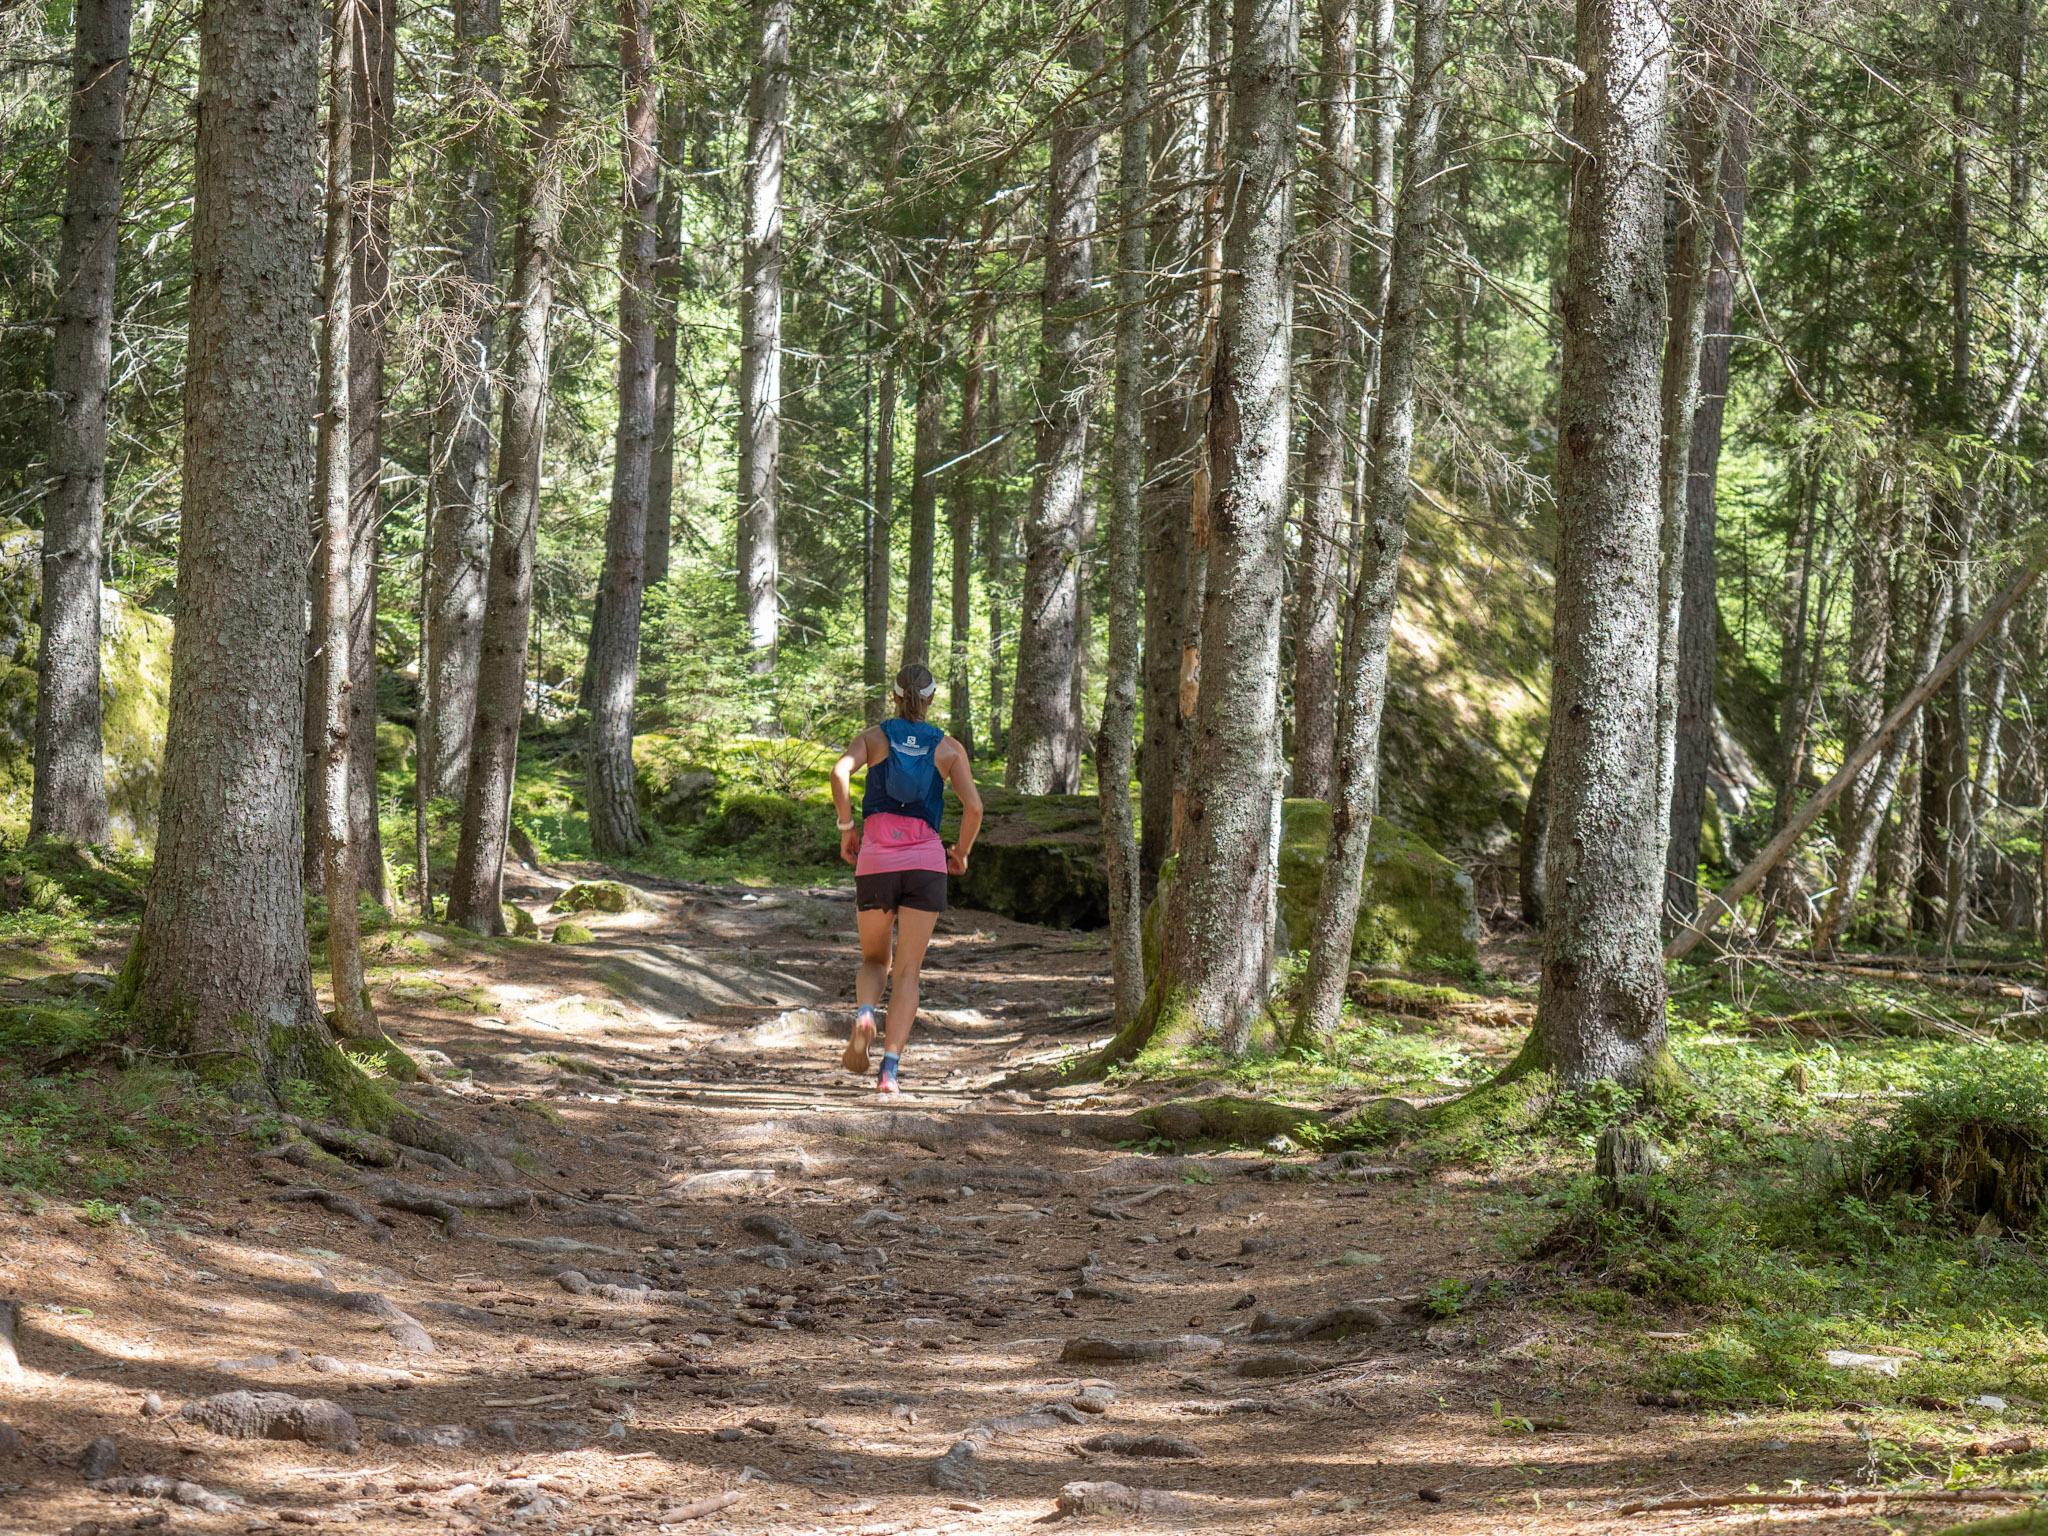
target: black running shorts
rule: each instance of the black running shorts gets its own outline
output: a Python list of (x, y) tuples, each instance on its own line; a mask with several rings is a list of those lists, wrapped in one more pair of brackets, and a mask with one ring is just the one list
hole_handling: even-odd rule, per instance
[(876, 910), (893, 912), (901, 908), (937, 913), (944, 913), (948, 907), (948, 876), (945, 872), (929, 870), (905, 870), (856, 875), (857, 909), (864, 911)]

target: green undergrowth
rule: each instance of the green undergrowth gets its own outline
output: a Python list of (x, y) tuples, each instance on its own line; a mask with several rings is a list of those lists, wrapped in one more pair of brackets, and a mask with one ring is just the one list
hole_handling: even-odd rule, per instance
[(220, 1138), (229, 1105), (192, 1073), (152, 1062), (111, 1069), (10, 1073), (0, 1080), (0, 1185), (41, 1196), (100, 1199), (140, 1194), (159, 1199), (172, 1192), (165, 1180), (174, 1177), (172, 1161)]

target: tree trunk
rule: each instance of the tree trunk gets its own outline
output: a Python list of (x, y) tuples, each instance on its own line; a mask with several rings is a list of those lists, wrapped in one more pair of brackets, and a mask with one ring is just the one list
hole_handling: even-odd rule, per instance
[[(896, 426), (900, 299), (897, 256), (891, 231), (884, 236), (878, 342), (882, 354), (877, 395), (873, 483), (868, 512), (864, 585), (864, 670), (866, 719), (872, 725), (886, 714), (892, 670), (889, 659)], [(899, 96), (888, 105), (883, 183), (885, 206), (892, 205), (907, 134), (907, 105)]]
[(533, 609), (534, 564), (549, 374), (548, 333), (565, 202), (564, 81), (575, 15), (568, 0), (548, 0), (534, 16), (529, 74), (521, 91), (531, 114), (524, 126), (527, 181), (521, 189), (515, 228), (511, 308), (489, 585), (484, 619), (477, 706), (458, 859), (450, 890), (449, 921), (482, 934), (503, 933), (502, 876), (527, 679), (528, 631)]
[(312, 176), (323, 18), (309, 0), (211, 0), (201, 8), (196, 157), (177, 608), (158, 844), (144, 916), (120, 994), (143, 1037), (162, 1050), (204, 1052), (210, 1074), (247, 1098), (295, 1077), (321, 1077), (316, 1064), (333, 1056), (312, 992), (302, 888), (304, 648), (313, 371), (318, 195)]
[(1387, 689), (1389, 644), (1406, 530), (1415, 430), (1417, 383), (1424, 331), (1429, 234), (1443, 161), (1442, 126), (1447, 91), (1448, 0), (1418, 0), (1414, 23), (1414, 59), (1406, 125), (1406, 161), (1395, 217), (1386, 313), (1381, 332), (1371, 454), (1373, 461), (1360, 573), (1347, 612), (1331, 837), (1320, 883), (1307, 972), (1298, 1001), (1293, 1035), (1300, 1044), (1332, 1035), (1338, 1026), (1353, 948), (1363, 873), (1379, 793), (1381, 721)]
[(1179, 871), (1168, 893), (1161, 973), (1147, 1006), (1152, 1030), (1212, 1039), (1231, 1055), (1243, 1053), (1267, 999), (1272, 971), (1271, 891), (1275, 875), (1274, 824), (1279, 783), (1277, 708), (1291, 398), (1292, 238), (1291, 180), (1298, 63), (1297, 19), (1292, 0), (1235, 0), (1225, 181), (1231, 190), (1217, 356), (1207, 419), (1208, 459), (1215, 478), (1201, 636), (1202, 669), (1190, 766), (1184, 789), (1185, 828)]
[(1351, 227), (1357, 143), (1356, 82), (1357, 0), (1320, 0), (1320, 137), (1311, 189), (1310, 221), (1315, 231), (1314, 283), (1307, 297), (1308, 356), (1303, 429), (1301, 530), (1294, 605), (1294, 746), (1292, 794), (1325, 799), (1331, 795), (1337, 707), (1337, 630), (1345, 550), (1346, 435), (1350, 417)]
[(41, 551), (41, 609), (30, 835), (90, 844), (105, 843), (108, 832), (100, 688), (100, 583), (114, 293), (121, 206), (121, 174), (128, 75), (131, 0), (77, 0), (67, 158), (51, 388), (57, 403), (52, 420)]
[(745, 180), (741, 312), (739, 514), (739, 596), (758, 675), (773, 675), (778, 634), (779, 533), (778, 524), (781, 387), (782, 232), (781, 194), (790, 85), (791, 0), (753, 0), (753, 67), (748, 106), (749, 134)]
[[(1053, 124), (1046, 216), (1044, 284), (1041, 305), (1042, 358), (1037, 399), (1036, 466), (1024, 531), (1025, 565), (1007, 770), (1009, 787), (1028, 794), (1073, 793), (1080, 787), (1081, 725), (1074, 703), (1081, 540), (1087, 473), (1086, 443), (1090, 401), (1088, 318), (1099, 168), (1098, 126), (1085, 95), (1060, 107)], [(1093, 25), (1083, 25), (1069, 47), (1069, 64), (1085, 79), (1100, 63), (1101, 36)]]
[[(1371, 74), (1371, 87), (1356, 92), (1360, 114), (1370, 114), (1368, 181), (1371, 198), (1371, 240), (1365, 242), (1367, 272), (1362, 302), (1369, 315), (1362, 344), (1356, 432), (1361, 443), (1370, 441), (1373, 394), (1377, 382), (1379, 335), (1385, 312), (1396, 193), (1397, 132), (1401, 115), (1402, 80), (1399, 68), (1396, 0), (1372, 0), (1365, 63)], [(1362, 516), (1369, 466), (1366, 454), (1358, 454), (1354, 466), (1354, 518)]]
[(670, 571), (674, 493), (676, 390), (678, 375), (679, 309), (684, 283), (681, 219), (684, 153), (687, 128), (686, 97), (682, 86), (673, 84), (663, 92), (659, 129), (656, 273), (653, 286), (656, 312), (653, 440), (644, 549), (647, 587), (652, 588), (667, 580)]
[(910, 502), (910, 543), (905, 604), (905, 624), (901, 665), (930, 663), (934, 603), (938, 467), (943, 456), (942, 442), (944, 390), (940, 360), (943, 354), (936, 280), (927, 294), (920, 326), (914, 408), (913, 473)]
[(392, 110), (395, 93), (397, 0), (353, 0), (361, 24), (353, 41), (352, 70), (355, 107), (350, 144), (355, 190), (351, 200), (352, 306), (349, 379), (350, 573), (349, 811), (351, 851), (359, 890), (380, 905), (389, 905), (378, 812), (377, 770), (378, 576), (383, 516), (383, 432), (390, 316)]
[(455, 16), (463, 124), (448, 142), (448, 175), (457, 191), (448, 218), (460, 263), (445, 310), (434, 432), (438, 455), (429, 492), (431, 533), (427, 569), (427, 620), (418, 759), (433, 795), (462, 799), (474, 721), (491, 537), (491, 404), (495, 317), (500, 300), (497, 257), (498, 214), (495, 157), (477, 146), (501, 88), (499, 0), (458, 0)]
[(1186, 579), (1181, 605), (1182, 618), (1177, 675), (1173, 816), (1168, 848), (1176, 854), (1187, 844), (1189, 787), (1201, 686), (1202, 638), (1206, 615), (1208, 558), (1213, 533), (1212, 502), (1215, 468), (1209, 423), (1219, 356), (1225, 280), (1226, 226), (1233, 209), (1224, 192), (1234, 97), (1230, 65), (1235, 21), (1234, 0), (1209, 0), (1206, 64), (1211, 85), (1204, 133), (1204, 196), (1201, 213), (1202, 257), (1197, 311), (1200, 325), (1194, 402), (1201, 421), (1201, 433), (1193, 447), (1188, 500)]
[[(1881, 717), (1892, 642), (1892, 562), (1897, 506), (1872, 473), (1856, 476), (1856, 514), (1851, 566), (1851, 610), (1846, 681), (1839, 706), (1844, 740), (1859, 742), (1874, 731)], [(1872, 766), (1851, 785), (1842, 798), (1843, 847), (1848, 846), (1862, 820), (1878, 770)]]
[[(971, 301), (968, 344), (963, 369), (957, 461), (950, 482), (949, 522), (951, 541), (949, 684), (949, 731), (973, 757), (975, 738), (970, 652), (972, 622), (972, 563), (979, 508), (985, 494), (983, 399), (991, 381), (995, 295), (986, 285), (978, 285)], [(983, 217), (982, 244), (985, 248), (994, 235), (993, 209)]]
[(1687, 922), (1697, 910), (1701, 832), (1709, 766), (1714, 752), (1715, 688), (1719, 623), (1716, 540), (1718, 477), (1730, 368), (1737, 260), (1746, 209), (1751, 120), (1757, 81), (1753, 42), (1746, 39), (1738, 50), (1720, 166), (1712, 262), (1707, 277), (1697, 399), (1688, 454), (1675, 730), (1665, 908), (1676, 924)]
[(1182, 760), (1178, 698), (1182, 636), (1187, 628), (1190, 563), (1188, 536), (1194, 462), (1203, 445), (1195, 390), (1197, 363), (1186, 340), (1200, 328), (1199, 286), (1188, 274), (1198, 251), (1203, 112), (1189, 108), (1178, 79), (1204, 61), (1199, 7), (1181, 14), (1164, 36), (1160, 57), (1161, 92), (1154, 118), (1158, 172), (1150, 224), (1153, 278), (1149, 316), (1148, 396), (1145, 426), (1144, 544), (1143, 733), (1139, 770), (1142, 783), (1140, 863), (1148, 899), (1171, 846), (1177, 767)]
[(1114, 1017), (1119, 1030), (1138, 1019), (1145, 993), (1141, 939), (1142, 898), (1139, 857), (1130, 791), (1135, 762), (1135, 728), (1139, 694), (1140, 596), (1145, 432), (1147, 236), (1145, 213), (1149, 166), (1149, 91), (1151, 0), (1123, 0), (1118, 203), (1119, 234), (1116, 277), (1115, 386), (1112, 443), (1108, 602), (1109, 652), (1104, 704), (1096, 752), (1109, 902)]
[(356, 82), (350, 54), (360, 48), (359, 33), (374, 22), (365, 0), (336, 0), (332, 24), (322, 290), (325, 303), (320, 335), (319, 415), (316, 428), (315, 477), (319, 513), (318, 566), (312, 589), (312, 696), (317, 702), (323, 737), (315, 759), (312, 803), (318, 828), (316, 852), (327, 911), (327, 940), (335, 1033), (347, 1037), (373, 1037), (376, 1029), (363, 972), (350, 806), (350, 740), (354, 721), (352, 647), (351, 471), (352, 355), (355, 329), (351, 246), (354, 188), (351, 143)]
[(1668, 839), (1659, 861), (1670, 870), (1668, 840), (1675, 792), (1687, 544), (1690, 521), (1691, 446), (1699, 406), (1703, 351), (1719, 216), (1718, 197), (1729, 119), (1728, 76), (1737, 44), (1709, 20), (1693, 18), (1682, 54), (1680, 124), (1673, 170), (1680, 187), (1667, 281), (1668, 327), (1661, 380), (1660, 511), (1661, 521), (1659, 662), (1657, 708), (1659, 744), (1657, 825)]
[(1549, 787), (1550, 747), (1547, 739), (1531, 779), (1528, 797), (1521, 820), (1518, 854), (1518, 892), (1521, 917), (1528, 926), (1539, 930), (1544, 926), (1547, 904), (1547, 868), (1550, 809)]
[(1657, 822), (1660, 371), (1666, 318), (1662, 254), (1663, 165), (1671, 35), (1667, 14), (1648, 0), (1578, 0), (1576, 61), (1584, 79), (1574, 94), (1574, 160), (1564, 287), (1558, 474), (1559, 563), (1554, 628), (1548, 892), (1539, 1010), (1529, 1055), (1570, 1088), (1603, 1081), (1649, 1090), (1665, 1059), (1665, 984), (1657, 939), (1666, 829)]
[[(984, 587), (988, 610), (989, 654), (989, 704), (987, 750), (991, 756), (1005, 756), (1007, 711), (1003, 685), (1007, 674), (1004, 618), (1008, 599), (1007, 585), (1012, 527), (1003, 495), (993, 491), (985, 497), (983, 513)], [(1001, 426), (1000, 373), (992, 369), (988, 377), (987, 397), (991, 439), (1000, 440), (1006, 436)], [(997, 446), (998, 462), (988, 469), (992, 478), (999, 474), (1001, 457), (1008, 448)]]
[(585, 798), (594, 853), (601, 857), (633, 853), (646, 841), (636, 809), (632, 748), (638, 678), (640, 623), (646, 579), (646, 527), (654, 439), (655, 339), (659, 183), (658, 124), (659, 89), (653, 52), (652, 0), (620, 0), (618, 28), (628, 106), (621, 139), (626, 195), (621, 236), (617, 426), (601, 601), (595, 608), (590, 646), (592, 686), (591, 728), (585, 755)]

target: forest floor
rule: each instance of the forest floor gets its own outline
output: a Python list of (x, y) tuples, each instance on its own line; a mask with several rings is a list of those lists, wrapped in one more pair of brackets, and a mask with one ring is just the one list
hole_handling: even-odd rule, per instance
[[(1922, 1505), (1621, 1513), (1627, 1501), (1666, 1494), (1883, 1486), (1865, 1404), (1732, 1411), (1645, 1389), (1644, 1359), (1681, 1346), (1689, 1320), (1619, 1322), (1573, 1296), (1593, 1281), (1516, 1259), (1514, 1223), (1545, 1191), (1531, 1173), (1280, 1146), (1185, 1153), (1148, 1134), (1135, 1113), (1187, 1087), (1133, 1076), (1093, 1087), (1016, 1091), (1002, 1080), (1104, 1033), (1105, 952), (1098, 936), (1041, 930), (962, 910), (942, 921), (899, 1104), (838, 1069), (852, 970), (850, 891), (699, 887), (651, 891), (646, 910), (586, 921), (591, 943), (475, 942), (441, 929), (390, 927), (369, 940), (383, 1021), (440, 1079), (407, 1095), (477, 1137), (518, 1143), (524, 1180), (548, 1204), (465, 1211), (458, 1227), (374, 1205), (379, 1177), (461, 1193), (483, 1183), (430, 1168), (367, 1169), (276, 1156), (275, 1122), (223, 1137), (201, 1108), (154, 1103), (136, 1086), (65, 1114), (146, 1126), (119, 1180), (150, 1197), (0, 1200), (0, 1294), (21, 1298), (21, 1382), (0, 1391), (0, 1531), (106, 1536), (126, 1530), (829, 1533), (1006, 1532), (1060, 1519), (1063, 1489), (1079, 1528), (1238, 1532), (1933, 1530), (1973, 1511)], [(229, 1439), (180, 1406), (243, 1389), (341, 1405), (286, 1417), (305, 1439)], [(98, 1130), (51, 1129), (46, 1148), (77, 1181), (134, 1138)], [(359, 1199), (368, 1221), (283, 1195), (316, 1186)], [(210, 1509), (152, 1496), (154, 1474), (228, 1500)], [(1976, 1419), (1951, 1412), (1942, 1433), (1961, 1456)], [(1343, 1305), (1327, 1337), (1289, 1337)], [(112, 936), (81, 967), (118, 960)], [(1512, 1021), (1478, 1048), (1511, 1047)]]

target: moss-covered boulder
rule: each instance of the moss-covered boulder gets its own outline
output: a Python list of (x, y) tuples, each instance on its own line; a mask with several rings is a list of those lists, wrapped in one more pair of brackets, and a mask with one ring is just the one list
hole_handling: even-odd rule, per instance
[(616, 880), (599, 880), (574, 883), (552, 903), (551, 910), (558, 913), (600, 912), (618, 914), (640, 909), (646, 904), (632, 888)]
[(564, 921), (555, 927), (551, 936), (552, 942), (559, 945), (578, 945), (592, 943), (595, 937), (593, 930), (583, 924), (572, 921)]
[[(1471, 878), (1458, 866), (1396, 823), (1375, 817), (1352, 956), (1354, 965), (1464, 970), (1477, 966), (1479, 922)], [(1283, 952), (1306, 948), (1311, 933), (1320, 880), (1331, 833), (1331, 811), (1319, 800), (1288, 800), (1284, 806), (1280, 860), (1279, 943)]]
[(528, 909), (518, 903), (508, 902), (502, 905), (508, 935), (517, 938), (536, 938), (539, 931), (536, 919)]
[[(983, 789), (985, 817), (971, 856), (967, 875), (952, 880), (951, 897), (956, 904), (992, 911), (1017, 920), (1068, 928), (1099, 928), (1108, 922), (1108, 885), (1103, 863), (1099, 803), (1095, 796), (1025, 796), (998, 788)], [(950, 798), (942, 835), (950, 845), (957, 836), (961, 809)]]
[[(119, 849), (147, 852), (154, 844), (164, 739), (168, 715), (172, 625), (170, 619), (143, 609), (115, 589), (102, 586), (101, 673), (104, 757), (109, 806), (109, 840)], [(0, 833), (16, 843), (25, 835), (31, 802), (40, 605), (40, 535), (17, 525), (0, 525)]]

